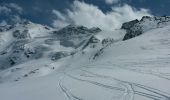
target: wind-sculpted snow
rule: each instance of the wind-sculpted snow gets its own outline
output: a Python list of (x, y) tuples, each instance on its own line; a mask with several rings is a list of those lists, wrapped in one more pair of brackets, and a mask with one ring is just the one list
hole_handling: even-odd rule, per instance
[[(7, 35), (1, 35), (0, 37), (8, 37), (12, 40), (7, 39), (2, 43), (0, 59), (1, 66), (7, 67), (0, 71), (0, 98), (4, 100), (170, 100), (170, 48), (170, 25), (167, 23), (161, 22), (160, 27), (147, 27), (140, 36), (124, 41), (122, 41), (126, 32), (122, 29), (111, 32), (107, 31), (100, 31), (89, 33), (89, 29), (81, 26), (68, 26), (62, 30), (65, 34), (69, 34), (65, 38), (63, 33), (59, 34), (57, 30), (43, 26), (34, 27), (33, 23), (28, 24), (24, 27), (28, 27), (28, 33), (31, 35), (21, 35), (25, 28), (17, 28), (6, 31)], [(21, 30), (16, 34), (14, 38), (12, 33), (16, 30)], [(9, 59), (12, 61), (4, 60), (8, 57), (18, 57), (17, 59), (13, 58)], [(133, 26), (127, 24), (123, 27), (127, 29)], [(142, 21), (135, 21), (130, 22), (135, 25)], [(73, 45), (66, 46), (61, 44), (68, 44), (68, 40)], [(143, 17), (143, 21), (147, 20), (151, 17)], [(155, 17), (158, 20), (166, 17)], [(74, 28), (72, 32), (70, 28), (68, 27)], [(40, 37), (39, 32), (43, 32)], [(149, 23), (143, 23), (144, 26)], [(5, 64), (9, 64), (8, 68)], [(66, 42), (62, 43), (65, 39)], [(97, 30), (94, 27), (93, 30)], [(81, 30), (86, 30), (85, 32)]]

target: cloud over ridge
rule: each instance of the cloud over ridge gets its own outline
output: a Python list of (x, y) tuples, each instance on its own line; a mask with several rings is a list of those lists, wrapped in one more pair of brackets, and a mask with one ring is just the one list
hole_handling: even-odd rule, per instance
[[(7, 22), (13, 23), (17, 23), (21, 21), (20, 15), (24, 14), (23, 13), (23, 8), (17, 4), (15, 3), (4, 3), (0, 4), (0, 26), (4, 26), (5, 25), (9, 23)], [(2, 18), (1, 18), (3, 15), (3, 18), (7, 18), (2, 20)]]
[(90, 4), (84, 3), (86, 2), (81, 2), (76, 0), (76, 1), (73, 2), (72, 7), (71, 9), (67, 9), (65, 14), (60, 12), (56, 10), (54, 10), (52, 11), (55, 16), (57, 17), (56, 20), (53, 21), (53, 26), (57, 28), (63, 27), (69, 24), (83, 25), (90, 28), (91, 27), (98, 27), (104, 30), (111, 30), (115, 29), (120, 28), (121, 24), (128, 21), (136, 19), (140, 19), (143, 16), (152, 16), (149, 11), (149, 10), (143, 8), (139, 9), (136, 9), (132, 7), (129, 5), (125, 4), (122, 6), (120, 6), (112, 7), (112, 10), (108, 12), (105, 13), (100, 10), (97, 6)]
[(106, 0), (104, 1), (108, 4), (111, 4), (119, 2), (121, 0)]

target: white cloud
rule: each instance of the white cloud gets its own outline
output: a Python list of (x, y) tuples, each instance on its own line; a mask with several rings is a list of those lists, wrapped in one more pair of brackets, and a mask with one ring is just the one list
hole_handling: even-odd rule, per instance
[(13, 15), (11, 19), (12, 22), (17, 23), (22, 21), (22, 20), (19, 15)]
[(132, 20), (136, 19), (140, 19), (143, 16), (151, 16), (151, 15), (147, 9), (140, 9), (138, 10), (128, 5), (124, 5), (119, 7), (112, 7), (112, 11), (105, 13), (101, 11), (98, 7), (91, 4), (89, 4), (82, 2), (78, 1), (74, 1), (74, 2), (72, 6), (71, 10), (67, 9), (67, 10), (66, 14), (62, 14), (62, 13), (56, 10), (53, 10), (53, 12), (57, 17), (57, 19), (53, 21), (53, 26), (58, 28), (63, 27), (69, 24), (83, 25), (90, 28), (93, 27), (98, 27), (104, 30), (112, 30), (118, 28), (120, 28), (122, 23)]
[(20, 17), (21, 13), (22, 15), (23, 9), (23, 8), (18, 5), (14, 3), (2, 3), (4, 4), (0, 4), (0, 17), (2, 15), (7, 18), (4, 19), (7, 21), (2, 21), (0, 24), (0, 25), (4, 25), (8, 23), (6, 22), (11, 23), (9, 22), (13, 23), (17, 23), (21, 21), (22, 19)]
[(56, 15), (59, 19), (64, 20), (66, 20), (65, 16), (63, 14), (56, 10), (52, 10), (52, 13)]
[(5, 20), (3, 20), (0, 22), (0, 26), (4, 26), (8, 24), (7, 23)]
[(14, 9), (20, 13), (22, 13), (23, 10), (22, 7), (21, 7), (18, 5), (14, 3), (9, 3), (7, 6), (13, 9)]
[(117, 3), (121, 0), (105, 0), (106, 3), (109, 4)]
[(71, 22), (69, 21), (68, 20), (67, 16), (63, 15), (63, 14), (56, 10), (52, 10), (52, 12), (57, 18), (58, 19), (53, 21), (55, 22), (52, 23), (54, 27), (59, 28), (69, 25)]
[(3, 6), (0, 5), (0, 14), (4, 13), (7, 14), (11, 12), (11, 9), (7, 8), (9, 7)]
[(6, 4), (0, 5), (0, 14), (8, 14), (13, 12), (14, 10), (16, 14), (17, 13), (21, 14), (23, 11), (22, 7), (21, 7), (18, 5), (14, 3), (8, 3), (10, 4)]

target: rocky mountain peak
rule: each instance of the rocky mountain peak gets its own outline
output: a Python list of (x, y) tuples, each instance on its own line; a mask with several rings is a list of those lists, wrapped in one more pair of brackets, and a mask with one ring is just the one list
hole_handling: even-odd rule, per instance
[(88, 33), (92, 34), (90, 33), (96, 33), (101, 31), (101, 29), (99, 28), (94, 28), (88, 29), (87, 27), (75, 25), (71, 24), (72, 25), (69, 25), (59, 30), (60, 31), (55, 31), (54, 33), (58, 35), (75, 35), (86, 34), (90, 34)]
[(153, 17), (148, 16), (143, 16), (141, 20), (140, 21), (138, 20), (137, 19), (129, 22), (123, 23), (121, 28), (126, 30), (127, 31), (126, 35), (125, 35), (123, 40), (127, 40), (140, 35), (145, 32), (156, 28), (160, 28), (166, 26), (170, 24), (170, 16)]
[(139, 20), (135, 19), (137, 20), (133, 20), (129, 22), (123, 23), (121, 29), (127, 29), (127, 30), (134, 26), (135, 24), (139, 22)]
[(15, 26), (10, 25), (6, 25), (4, 26), (0, 26), (0, 32), (8, 31), (9, 30), (13, 28)]

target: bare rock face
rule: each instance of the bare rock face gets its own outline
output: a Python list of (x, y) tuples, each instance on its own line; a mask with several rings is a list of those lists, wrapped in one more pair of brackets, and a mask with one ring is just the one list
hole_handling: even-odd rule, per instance
[[(83, 47), (82, 49), (84, 49), (88, 46), (92, 44), (96, 44), (100, 42), (100, 40), (93, 35), (94, 36), (91, 36), (87, 42)], [(94, 46), (93, 45), (93, 47), (94, 47)]]
[(127, 22), (122, 25), (121, 29), (125, 29), (127, 33), (126, 34), (123, 39), (123, 40), (127, 40), (135, 37), (140, 35), (145, 32), (151, 30), (155, 28), (160, 28), (166, 26), (170, 24), (170, 17), (168, 16), (156, 17), (144, 16), (140, 21), (136, 20), (132, 20), (134, 21)]
[(73, 25), (69, 25), (57, 31), (55, 31), (54, 30), (53, 35), (56, 35), (57, 39), (61, 40), (60, 41), (60, 44), (66, 47), (72, 47), (77, 48), (83, 44), (84, 42), (85, 41), (91, 37), (92, 36), (96, 34), (102, 30), (99, 28), (88, 28), (83, 26)]
[(30, 35), (28, 30), (20, 31), (21, 30), (16, 30), (13, 32), (13, 36), (18, 39), (23, 39), (30, 38)]
[(112, 38), (107, 38), (102, 40), (102, 44), (103, 46), (107, 46), (115, 42), (116, 41)]
[(99, 32), (102, 30), (99, 28), (94, 28), (88, 29), (87, 27), (74, 25), (69, 25), (63, 28), (58, 31), (55, 31), (54, 34), (58, 35), (62, 35), (63, 37), (67, 37), (68, 38), (81, 35), (85, 35), (94, 34)]
[(127, 30), (131, 28), (137, 23), (140, 21), (136, 19), (137, 20), (133, 20), (129, 22), (123, 23), (121, 28), (123, 29), (127, 29)]
[(11, 25), (7, 25), (3, 26), (0, 26), (0, 32), (8, 31), (9, 30), (13, 28), (15, 26)]

